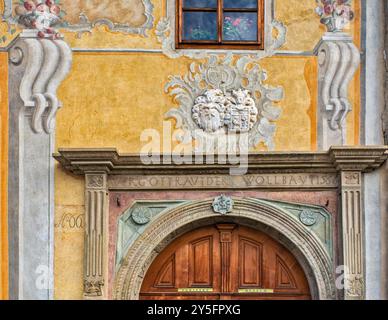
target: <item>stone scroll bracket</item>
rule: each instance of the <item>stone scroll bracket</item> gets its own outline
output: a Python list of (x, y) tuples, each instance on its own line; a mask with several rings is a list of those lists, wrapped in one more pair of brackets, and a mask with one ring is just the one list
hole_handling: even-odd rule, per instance
[(84, 299), (102, 299), (107, 298), (107, 269), (108, 245), (107, 241), (108, 229), (108, 215), (106, 214), (108, 210), (108, 200), (107, 177), (106, 173), (93, 172), (85, 175), (86, 182), (85, 195), (85, 214), (86, 220), (85, 239), (84, 272)]
[(353, 42), (352, 38), (345, 33), (340, 32), (336, 33), (328, 32), (322, 38), (315, 49), (315, 53), (318, 57), (319, 71), (318, 85), (319, 95), (319, 102), (317, 118), (318, 120), (318, 146), (319, 150), (327, 150), (333, 145), (346, 145), (346, 120), (347, 116), (352, 110), (352, 106), (349, 100), (348, 93), (349, 85), (360, 64), (360, 52)]
[(55, 116), (62, 103), (58, 100), (56, 92), (62, 81), (70, 71), (72, 59), (71, 49), (62, 39), (39, 38), (35, 30), (24, 30), (9, 49), (9, 121), (10, 125), (9, 140), (9, 189), (8, 193), (9, 205), (9, 221), (10, 247), (14, 248), (10, 254), (10, 299), (53, 299), (54, 273), (53, 269), (54, 255), (54, 160), (52, 156), (55, 145)]

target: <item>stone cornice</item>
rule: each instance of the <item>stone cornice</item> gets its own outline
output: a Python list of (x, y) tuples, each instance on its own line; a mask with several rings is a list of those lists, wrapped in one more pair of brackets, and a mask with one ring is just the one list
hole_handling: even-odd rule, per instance
[[(248, 173), (273, 173), (312, 172), (331, 173), (341, 171), (355, 171), (370, 172), (380, 167), (388, 159), (388, 146), (369, 146), (365, 147), (332, 147), (328, 152), (269, 152), (251, 153), (248, 158)], [(237, 166), (230, 164), (218, 164), (216, 156), (213, 164), (194, 164), (194, 156), (192, 164), (177, 165), (173, 164), (163, 164), (161, 160), (159, 164), (144, 164), (139, 155), (131, 154), (119, 154), (115, 148), (104, 148), (102, 149), (60, 149), (53, 156), (65, 169), (75, 174), (82, 175), (86, 173), (100, 172), (115, 175), (119, 174), (132, 175), (166, 175), (199, 174), (218, 174), (229, 173), (229, 169)], [(163, 160), (161, 155), (159, 159)]]

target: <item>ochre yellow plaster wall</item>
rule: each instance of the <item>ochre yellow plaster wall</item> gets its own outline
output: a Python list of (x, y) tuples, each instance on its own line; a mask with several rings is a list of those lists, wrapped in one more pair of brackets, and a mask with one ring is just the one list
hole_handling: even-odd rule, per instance
[(8, 53), (0, 53), (0, 300), (8, 298), (8, 248), (7, 215), (7, 193), (8, 171), (8, 99), (7, 95), (8, 81), (8, 71), (7, 67), (8, 57)]
[[(64, 105), (57, 117), (56, 147), (116, 147), (121, 152), (139, 152), (141, 145), (139, 137), (143, 129), (151, 128), (161, 131), (164, 115), (171, 107), (176, 106), (171, 97), (164, 93), (164, 87), (170, 75), (185, 75), (192, 60), (186, 58), (170, 59), (160, 53), (74, 53), (74, 61), (71, 73), (60, 87), (59, 96)], [(268, 74), (267, 84), (284, 87), (285, 97), (279, 104), (283, 115), (277, 122), (275, 140), (276, 150), (301, 151), (316, 150), (317, 144), (317, 57), (301, 56), (277, 56), (265, 59), (259, 62)], [(73, 221), (82, 221), (84, 213), (84, 183), (82, 178), (68, 174), (57, 166), (55, 173), (55, 298), (60, 299), (81, 299), (83, 282), (83, 224)], [(300, 52), (311, 52), (325, 31), (314, 11), (316, 5), (314, 0), (276, 0), (275, 18), (287, 26), (287, 41), (280, 50)], [(74, 48), (94, 49), (103, 48), (144, 49), (161, 49), (155, 34), (155, 28), (147, 32), (148, 37), (111, 32), (103, 25), (77, 39), (75, 33), (64, 32), (66, 41)], [(2, 178), (1, 193), (1, 277), (1, 297), (6, 295), (7, 254), (6, 231), (6, 185), (5, 180), (7, 159), (2, 154), (1, 161)], [(359, 144), (360, 108), (360, 76), (358, 72), (350, 88), (350, 99), (353, 105), (353, 111), (348, 118), (348, 144)], [(356, 44), (360, 45), (360, 0), (354, 0), (353, 4), (357, 18), (346, 31), (354, 36)], [(1, 103), (1, 139), (2, 153), (6, 148), (6, 100), (3, 96)], [(154, 26), (165, 14), (165, 1), (155, 0), (153, 14), (155, 18)], [(0, 67), (6, 64), (6, 57), (2, 53)], [(4, 24), (0, 24), (0, 35), (5, 34)], [(13, 37), (8, 35), (6, 43), (0, 43), (0, 47), (6, 45)], [(259, 146), (256, 150), (265, 150), (265, 146)], [(1, 77), (0, 86), (6, 81)]]

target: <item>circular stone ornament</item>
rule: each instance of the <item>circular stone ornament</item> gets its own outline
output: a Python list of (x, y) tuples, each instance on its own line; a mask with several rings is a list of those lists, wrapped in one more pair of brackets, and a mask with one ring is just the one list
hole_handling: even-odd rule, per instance
[(315, 225), (318, 219), (318, 215), (317, 213), (310, 210), (304, 210), (300, 213), (299, 217), (300, 221), (305, 225), (307, 226), (311, 226)]
[(152, 215), (150, 208), (144, 207), (140, 207), (134, 209), (131, 215), (133, 221), (138, 225), (144, 225), (150, 222)]

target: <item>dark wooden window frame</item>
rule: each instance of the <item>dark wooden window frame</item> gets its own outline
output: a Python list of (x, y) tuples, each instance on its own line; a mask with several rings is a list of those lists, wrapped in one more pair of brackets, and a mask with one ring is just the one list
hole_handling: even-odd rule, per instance
[[(183, 9), (183, 0), (176, 0), (176, 49), (224, 49), (253, 50), (264, 50), (264, 23), (265, 19), (264, 15), (265, 9), (265, 0), (258, 0), (258, 8), (256, 9), (223, 9), (223, 0), (217, 0), (218, 4), (217, 8), (187, 8)], [(257, 23), (258, 30), (257, 34), (258, 38), (256, 42), (246, 41), (222, 41), (223, 21), (223, 12), (257, 12), (258, 16)], [(183, 40), (183, 12), (213, 12), (217, 13), (218, 40), (214, 41), (204, 40)]]

